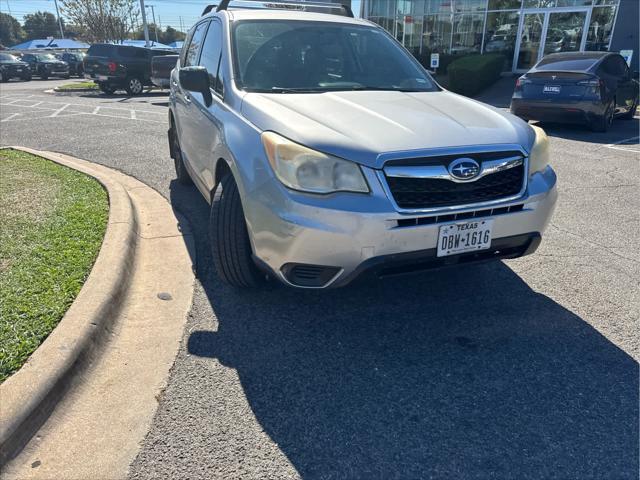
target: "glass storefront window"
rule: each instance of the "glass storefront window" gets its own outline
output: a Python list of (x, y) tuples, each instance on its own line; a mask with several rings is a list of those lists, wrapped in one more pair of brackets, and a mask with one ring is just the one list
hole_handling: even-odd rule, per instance
[(556, 5), (556, 0), (523, 0), (523, 7), (526, 8), (546, 8), (555, 7)]
[(453, 25), (451, 53), (456, 55), (460, 54), (479, 53), (481, 48), (484, 23), (484, 14), (469, 14), (455, 15)]
[(403, 37), (400, 39), (403, 45), (412, 53), (417, 56), (421, 50), (421, 40), (423, 28), (423, 16), (415, 16), (405, 15), (403, 18), (403, 32), (402, 30)]
[(592, 4), (592, 0), (557, 0), (557, 7), (562, 7), (583, 6), (591, 6)]
[(491, 10), (517, 9), (521, 8), (522, 4), (522, 0), (489, 0), (488, 9)]
[(369, 9), (367, 17), (395, 17), (397, 9), (397, 4), (396, 0), (373, 0), (368, 3)]
[(486, 23), (484, 52), (489, 53), (499, 53), (505, 56), (505, 63), (503, 69), (505, 71), (511, 70), (513, 57), (515, 50), (520, 14), (518, 10), (514, 12), (492, 12), (488, 13)]
[(585, 50), (590, 51), (607, 51), (609, 45), (613, 27), (613, 23), (615, 18), (615, 7), (602, 7), (593, 9), (587, 35)]
[(424, 17), (423, 44), (422, 52), (427, 54), (436, 53), (446, 54), (450, 52), (452, 27), (452, 15), (429, 15)]
[(572, 51), (579, 51), (580, 45), (583, 35), (584, 26), (586, 17), (586, 12), (552, 12), (549, 15), (546, 37), (544, 45), (544, 54)]
[(456, 12), (470, 12), (474, 11), (479, 12), (485, 12), (487, 5), (487, 0), (455, 0), (454, 6)]
[(605, 5), (613, 6), (617, 6), (617, 5), (619, 2), (619, 0), (594, 0), (594, 6), (607, 6)]

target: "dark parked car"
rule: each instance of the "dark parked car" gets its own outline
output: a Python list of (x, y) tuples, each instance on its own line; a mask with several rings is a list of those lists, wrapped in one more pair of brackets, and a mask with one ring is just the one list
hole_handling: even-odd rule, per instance
[(152, 70), (151, 79), (153, 84), (161, 88), (169, 88), (170, 84), (170, 78), (171, 72), (176, 65), (179, 55), (175, 54), (176, 55), (156, 56), (152, 59)]
[(49, 53), (27, 53), (22, 56), (22, 61), (23, 61), (29, 64), (32, 74), (40, 77), (41, 79), (45, 80), (51, 77), (55, 77), (70, 78), (69, 67), (65, 62), (58, 59), (53, 55)]
[(0, 53), (0, 82), (6, 82), (13, 78), (20, 78), (23, 80), (27, 81), (31, 80), (32, 75), (28, 64), (19, 60), (19, 59), (12, 55), (7, 53)]
[(175, 51), (109, 44), (95, 44), (90, 47), (84, 60), (85, 78), (93, 79), (104, 93), (112, 94), (119, 89), (125, 89), (129, 95), (137, 95), (142, 93), (145, 86), (151, 86), (151, 59), (156, 56), (174, 55)]
[(66, 52), (55, 56), (60, 60), (66, 62), (69, 66), (69, 71), (71, 75), (75, 75), (79, 77), (84, 77), (84, 70), (83, 61), (85, 54), (83, 53), (70, 52)]
[(617, 53), (607, 52), (567, 52), (553, 54), (546, 56), (528, 72), (518, 79), (511, 103), (511, 112), (526, 120), (532, 120), (587, 124), (595, 131), (607, 131), (615, 117), (632, 119), (637, 109), (639, 88), (637, 72), (631, 73), (623, 57)]

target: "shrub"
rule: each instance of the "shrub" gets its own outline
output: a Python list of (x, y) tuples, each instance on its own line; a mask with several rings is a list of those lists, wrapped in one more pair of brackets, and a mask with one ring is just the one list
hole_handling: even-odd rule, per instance
[(449, 89), (457, 93), (468, 96), (475, 95), (499, 79), (505, 60), (504, 56), (499, 54), (487, 54), (483, 55), (473, 55), (460, 58), (454, 61), (448, 66), (449, 83)]

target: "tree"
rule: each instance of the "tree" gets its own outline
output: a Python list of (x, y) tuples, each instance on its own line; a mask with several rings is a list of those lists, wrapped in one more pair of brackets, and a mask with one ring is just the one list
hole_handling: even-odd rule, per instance
[(59, 37), (60, 33), (59, 26), (55, 15), (49, 12), (38, 11), (32, 14), (28, 14), (24, 16), (24, 29), (28, 39), (43, 39), (49, 37)]
[[(170, 26), (167, 26), (164, 31), (158, 28), (158, 40), (159, 42), (167, 45), (176, 41), (184, 40), (186, 34)], [(143, 27), (141, 27), (133, 33), (133, 38), (139, 40), (145, 40)], [(149, 35), (150, 41), (155, 41), (155, 33), (156, 25), (152, 23), (148, 24)]]
[(19, 22), (11, 15), (0, 12), (0, 44), (7, 46), (12, 46), (24, 41), (24, 32)]
[(62, 0), (62, 11), (69, 21), (84, 32), (86, 39), (90, 42), (104, 42), (121, 41), (127, 38), (137, 22), (139, 13), (137, 0)]

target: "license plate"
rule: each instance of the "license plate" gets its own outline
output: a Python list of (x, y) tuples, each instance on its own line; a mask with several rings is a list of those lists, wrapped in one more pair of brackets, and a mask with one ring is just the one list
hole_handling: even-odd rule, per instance
[(560, 93), (561, 89), (561, 87), (560, 86), (546, 85), (543, 88), (543, 93), (553, 93), (555, 94)]
[(493, 220), (474, 220), (444, 225), (440, 227), (437, 251), (437, 256), (440, 257), (488, 249), (491, 244)]

